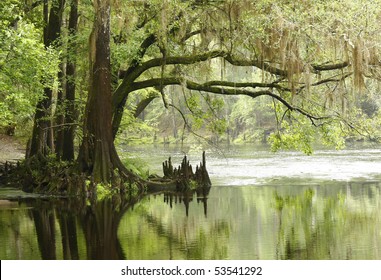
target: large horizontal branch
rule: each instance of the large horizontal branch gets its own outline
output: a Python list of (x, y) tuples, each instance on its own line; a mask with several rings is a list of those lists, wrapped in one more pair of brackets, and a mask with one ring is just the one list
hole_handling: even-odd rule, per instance
[(295, 111), (313, 120), (319, 120), (329, 118), (325, 116), (321, 117), (319, 116), (315, 116), (300, 108), (296, 107), (291, 104), (286, 100), (280, 96), (267, 89), (263, 90), (255, 91), (241, 88), (237, 88), (218, 86), (213, 86), (207, 83), (200, 84), (192, 81), (181, 78), (175, 77), (170, 78), (158, 79), (152, 79), (140, 82), (136, 82), (132, 84), (130, 90), (133, 91), (142, 88), (154, 86), (160, 81), (164, 86), (171, 85), (183, 85), (190, 90), (194, 90), (224, 95), (229, 95), (233, 96), (242, 95), (249, 96), (255, 98), (261, 96), (269, 96), (277, 100), (282, 103), (285, 107), (291, 111)]
[[(242, 90), (245, 88), (253, 88), (251, 89), (260, 88), (275, 88), (280, 90), (291, 91), (288, 89), (283, 87), (276, 83), (267, 83), (245, 82), (240, 82), (234, 83), (236, 82), (222, 81), (210, 81), (202, 84), (204, 87), (215, 88), (216, 90), (221, 89), (231, 92), (236, 92)], [(135, 82), (128, 87), (128, 91), (130, 92), (149, 87), (154, 87), (160, 84), (165, 86), (170, 85), (180, 85), (187, 81), (183, 78), (179, 77), (168, 77), (164, 78), (155, 78), (143, 81)]]
[[(267, 62), (262, 61), (258, 59), (247, 59), (237, 58), (225, 51), (219, 50), (218, 50), (190, 56), (170, 56), (166, 58), (166, 65), (188, 65), (209, 60), (215, 58), (222, 57), (231, 64), (235, 66), (240, 66), (244, 67), (251, 66), (256, 67), (271, 74), (284, 77), (288, 76), (288, 71), (274, 66)], [(140, 75), (149, 69), (160, 66), (163, 62), (162, 57), (149, 60), (143, 63), (140, 67), (136, 67), (135, 71), (131, 72), (129, 76), (125, 78), (126, 81), (131, 82), (135, 81)], [(350, 65), (347, 61), (342, 63), (334, 64), (312, 65), (313, 69), (318, 72), (325, 71), (342, 69)]]
[(219, 80), (215, 81), (211, 81), (204, 83), (204, 85), (213, 86), (220, 86), (238, 88), (243, 88), (247, 87), (254, 88), (275, 88), (279, 90), (291, 91), (290, 90), (290, 89), (283, 87), (278, 83), (277, 82), (269, 83), (248, 82), (236, 82), (222, 81)]
[(229, 63), (235, 66), (253, 66), (258, 68), (271, 74), (272, 74), (285, 77), (288, 75), (287, 71), (276, 67), (271, 65), (270, 63), (266, 62), (256, 59), (241, 59), (233, 57), (231, 54), (226, 54), (224, 57)]
[[(222, 50), (217, 50), (189, 56), (170, 56), (166, 57), (165, 64), (168, 65), (189, 65), (209, 60), (215, 58), (222, 57), (231, 64), (235, 66), (251, 66), (256, 67), (271, 74), (284, 77), (288, 76), (288, 71), (272, 65), (271, 63), (265, 62), (259, 59), (252, 59), (238, 58), (227, 52)], [(115, 97), (114, 104), (121, 100), (120, 95), (130, 83), (134, 82), (139, 76), (149, 69), (162, 66), (163, 61), (163, 57), (154, 58), (145, 62), (138, 66), (136, 61), (131, 65), (127, 71), (123, 72), (124, 78), (116, 92)], [(349, 62), (343, 62), (334, 64), (310, 65), (316, 73), (317, 72), (342, 69), (348, 66)], [(151, 35), (141, 44), (141, 50), (147, 49), (145, 47), (155, 42), (156, 38)], [(139, 56), (142, 57), (141, 53)], [(143, 56), (144, 52), (142, 52)]]
[[(282, 91), (290, 91), (292, 90), (281, 85), (277, 82), (268, 83), (252, 82), (233, 82), (227, 81), (215, 80), (213, 81), (209, 81), (202, 84), (203, 86), (210, 87), (220, 88), (225, 90), (232, 89), (235, 93), (238, 90), (245, 90), (245, 88), (250, 88), (254, 89), (259, 88), (276, 89)], [(163, 86), (170, 85), (181, 85), (186, 79), (179, 77), (167, 77), (165, 78), (154, 78), (143, 81), (135, 82), (130, 84), (128, 88), (128, 92), (130, 92), (145, 88), (154, 87), (162, 84)], [(339, 82), (351, 76), (354, 73), (350, 72), (344, 74), (339, 77), (336, 76), (321, 80), (317, 82), (311, 84), (310, 86), (317, 86), (328, 83), (335, 82)], [(297, 89), (297, 92), (305, 88), (306, 84)]]
[[(215, 58), (222, 57), (231, 64), (235, 66), (253, 66), (275, 75), (283, 76), (287, 76), (287, 71), (281, 69), (273, 66), (266, 62), (256, 59), (242, 59), (236, 58), (226, 51), (217, 50), (189, 56), (170, 56), (166, 57), (166, 65), (188, 65), (209, 60)], [(138, 67), (134, 73), (131, 73), (131, 77), (127, 78), (131, 81), (133, 81), (137, 78), (143, 73), (149, 69), (161, 66), (162, 62), (162, 57), (149, 60), (145, 62), (139, 67)]]
[(351, 64), (348, 62), (341, 62), (343, 63), (331, 64), (313, 65), (312, 66), (315, 72), (329, 71), (333, 70), (337, 70), (345, 68), (349, 66)]
[[(230, 54), (225, 51), (217, 50), (216, 51), (212, 51), (190, 56), (170, 56), (166, 57), (165, 64), (168, 65), (189, 65), (209, 60), (215, 58), (222, 57), (226, 59), (230, 64), (237, 66), (254, 66), (259, 68), (272, 74), (283, 76), (287, 76), (287, 72), (272, 66), (270, 64), (262, 62), (259, 60), (247, 60), (235, 58)], [(128, 87), (142, 74), (146, 71), (152, 68), (161, 66), (163, 62), (163, 58), (162, 57), (149, 60), (136, 67), (130, 67), (125, 76), (122, 82), (117, 89), (114, 94), (113, 101), (113, 105), (115, 109), (118, 105), (122, 101)]]
[[(142, 88), (152, 86), (162, 85), (164, 86), (169, 82), (168, 78), (160, 79), (154, 79), (143, 82), (135, 82), (144, 72), (152, 68), (161, 66), (163, 62), (163, 57), (155, 58), (129, 68), (122, 82), (113, 95), (113, 111), (114, 117), (119, 114), (117, 111), (123, 111), (124, 106), (129, 92)], [(276, 67), (267, 62), (256, 59), (250, 59), (236, 58), (226, 51), (220, 50), (217, 50), (189, 56), (170, 56), (166, 57), (165, 62), (166, 65), (189, 65), (209, 60), (215, 58), (221, 57), (233, 65), (238, 66), (253, 66), (275, 75), (279, 76), (283, 78), (288, 76), (287, 71)], [(315, 72), (341, 69), (347, 67), (349, 64), (345, 62), (341, 63), (335, 64), (312, 65)], [(226, 95), (230, 90), (236, 94), (238, 90), (235, 86), (223, 85), (221, 83), (220, 88), (215, 85), (206, 85), (203, 86), (210, 88), (207, 91), (221, 94), (224, 91)], [(271, 86), (262, 86), (269, 88), (276, 88), (280, 90), (280, 86), (274, 86), (278, 83), (275, 83)], [(146, 45), (152, 44), (155, 39), (151, 41), (147, 38)], [(261, 86), (252, 84), (250, 87), (259, 87)], [(116, 123), (112, 126), (116, 128), (118, 124)], [(182, 82), (175, 82), (174, 84), (178, 84)], [(226, 87), (232, 87), (229, 89)], [(287, 90), (285, 87), (283, 90)], [(238, 89), (244, 91), (244, 89)]]
[[(125, 76), (122, 82), (118, 87), (113, 96), (113, 104), (114, 110), (119, 107), (119, 105), (124, 99), (126, 94), (128, 94), (128, 90), (133, 82), (143, 73), (149, 69), (161, 66), (163, 62), (163, 57), (148, 60), (141, 65), (133, 69), (129, 74)], [(172, 65), (177, 64), (188, 65), (193, 64), (198, 62), (207, 61), (207, 60), (225, 55), (225, 52), (221, 51), (213, 51), (197, 55), (189, 56), (167, 57), (166, 60), (166, 65)]]

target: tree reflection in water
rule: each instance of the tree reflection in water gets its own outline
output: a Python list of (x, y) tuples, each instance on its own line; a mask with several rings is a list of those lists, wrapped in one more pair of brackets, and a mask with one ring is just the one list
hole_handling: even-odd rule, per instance
[[(352, 245), (353, 233), (359, 236), (355, 239), (359, 241), (367, 234), (372, 233), (375, 237), (378, 235), (377, 222), (378, 217), (374, 215), (370, 212), (354, 210), (356, 206), (354, 201), (351, 201), (351, 195), (340, 193), (335, 196), (329, 197), (323, 200), (318, 199), (314, 191), (310, 189), (301, 194), (293, 196), (288, 195), (282, 196), (275, 192), (274, 199), (278, 217), (278, 241), (276, 251), (276, 259), (333, 259), (337, 258), (342, 259), (353, 259), (352, 253), (353, 251)], [(348, 187), (346, 192), (350, 191), (350, 187)]]
[[(57, 259), (57, 250), (56, 235), (61, 234), (62, 256), (63, 259), (79, 259), (78, 238), (78, 231), (82, 231), (86, 248), (86, 259), (124, 259), (124, 254), (117, 236), (117, 229), (122, 216), (126, 211), (136, 203), (137, 199), (132, 200), (124, 198), (122, 199), (120, 195), (116, 195), (110, 199), (107, 199), (86, 205), (86, 201), (76, 199), (54, 200), (45, 201), (41, 200), (30, 202), (33, 207), (31, 211), (35, 226), (40, 251), (42, 259)], [(60, 233), (55, 229), (57, 221), (59, 225)]]
[(281, 187), (215, 187), (209, 196), (191, 194), (187, 195), (165, 194), (149, 195), (140, 200), (132, 200), (117, 198), (87, 205), (85, 200), (42, 198), (30, 200), (20, 199), (5, 201), (0, 212), (0, 244), (8, 244), (1, 247), (0, 253), (1, 259), (261, 259), (380, 259), (381, 253), (381, 205), (381, 188), (378, 182), (353, 182), (311, 186), (287, 184)]
[(53, 208), (47, 207), (49, 205), (43, 201), (39, 202), (38, 208), (34, 208), (31, 211), (32, 216), (34, 221), (40, 253), (41, 253), (41, 258), (44, 259), (51, 260), (56, 259), (56, 245), (55, 238), (56, 240), (55, 231), (55, 217), (54, 212), (55, 212)]
[[(141, 198), (127, 198), (119, 195), (115, 195), (111, 198), (91, 203), (85, 200), (75, 199), (50, 199), (46, 200), (42, 199), (32, 200), (27, 203), (31, 206), (30, 215), (34, 222), (41, 259), (59, 259), (72, 260), (84, 258), (89, 259), (112, 260), (127, 259), (118, 237), (118, 228), (122, 217), (126, 214), (127, 210), (133, 207)], [(185, 204), (187, 216), (188, 215), (189, 205), (193, 198), (193, 194), (186, 195), (164, 194), (164, 202), (171, 204), (179, 202)], [(155, 227), (160, 226), (158, 221), (145, 215), (144, 217), (148, 223)], [(198, 198), (204, 205), (205, 216), (207, 210), (206, 201), (206, 197)], [(80, 253), (80, 246), (85, 246), (86, 255)], [(166, 236), (169, 234), (163, 231), (162, 236)], [(170, 238), (176, 243), (175, 237)]]
[(123, 218), (119, 232), (128, 259), (214, 259), (228, 259), (228, 241), (231, 227), (225, 219), (216, 220), (207, 218), (208, 210), (208, 197), (203, 195), (206, 193), (177, 195), (173, 193), (168, 193), (163, 196), (162, 195), (149, 197), (143, 201), (134, 209), (134, 213), (130, 213)]
[[(172, 208), (174, 203), (184, 203), (186, 214), (187, 217), (189, 214), (189, 206), (191, 201), (192, 203), (193, 199), (193, 194), (188, 194), (180, 195), (172, 193), (165, 193), (164, 196), (164, 202), (168, 204), (169, 204), (170, 208)], [(202, 194), (203, 196), (201, 197), (197, 196), (197, 203), (203, 203), (204, 212), (205, 218), (207, 215), (207, 194)]]

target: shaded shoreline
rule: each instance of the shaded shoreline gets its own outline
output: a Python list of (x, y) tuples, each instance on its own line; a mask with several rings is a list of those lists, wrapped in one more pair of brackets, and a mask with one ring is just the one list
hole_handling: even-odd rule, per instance
[(11, 162), (16, 162), (16, 161), (24, 158), (25, 156), (25, 147), (14, 137), (2, 134), (0, 134), (0, 163), (5, 163), (6, 161)]

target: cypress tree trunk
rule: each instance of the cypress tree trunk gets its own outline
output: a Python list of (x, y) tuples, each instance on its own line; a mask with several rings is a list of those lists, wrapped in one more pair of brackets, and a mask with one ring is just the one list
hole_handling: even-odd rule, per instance
[(69, 55), (66, 68), (66, 75), (67, 79), (66, 84), (66, 99), (65, 122), (68, 124), (65, 127), (63, 135), (63, 142), (62, 159), (68, 161), (72, 161), (74, 158), (74, 137), (75, 127), (74, 123), (76, 119), (75, 114), (75, 84), (76, 62), (74, 51), (75, 51), (76, 47), (74, 36), (75, 36), (77, 32), (78, 16), (78, 0), (71, 0), (71, 8), (69, 18), (69, 44), (68, 49)]
[(89, 94), (86, 107), (84, 129), (84, 135), (78, 159), (81, 170), (93, 176), (94, 182), (110, 182), (113, 170), (117, 168), (121, 169), (122, 165), (116, 152), (113, 140), (111, 123), (112, 119), (111, 69), (110, 65), (110, 0), (94, 0), (95, 18), (92, 33), (90, 37), (90, 77)]

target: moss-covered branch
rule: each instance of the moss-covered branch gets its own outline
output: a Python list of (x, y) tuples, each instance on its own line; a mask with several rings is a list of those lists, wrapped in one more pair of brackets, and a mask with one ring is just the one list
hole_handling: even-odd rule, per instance
[[(184, 83), (184, 79), (175, 77), (151, 79), (139, 82), (135, 82), (143, 73), (150, 69), (161, 66), (163, 62), (162, 57), (151, 59), (138, 65), (138, 60), (134, 61), (128, 69), (123, 75), (124, 77), (122, 82), (113, 94), (113, 133), (115, 136), (118, 129), (125, 104), (129, 93), (142, 88), (181, 84)], [(223, 50), (216, 50), (188, 56), (167, 56), (165, 60), (165, 65), (190, 65), (216, 58), (222, 57), (232, 65), (245, 67), (250, 66), (256, 67), (271, 74), (278, 76), (281, 80), (289, 76), (288, 71), (280, 68), (270, 63), (257, 58), (253, 59), (249, 59), (237, 57)], [(268, 83), (237, 83), (225, 81), (212, 81), (202, 84), (193, 83), (187, 80), (186, 85), (190, 89), (205, 91), (218, 94), (231, 95), (247, 95), (252, 97), (256, 97), (262, 95), (274, 95), (269, 89), (276, 89), (280, 91), (289, 91), (291, 90), (278, 82)], [(326, 64), (319, 64), (311, 65), (313, 72), (318, 73), (324, 71), (330, 71), (342, 69), (349, 66), (348, 62)], [(155, 37), (150, 34), (142, 44), (139, 58), (143, 57), (146, 49), (156, 41)], [(313, 86), (336, 81), (337, 79), (326, 79), (311, 85)], [(245, 88), (265, 88), (268, 90), (256, 92)], [(291, 110), (295, 109), (288, 106), (287, 102), (278, 99), (278, 94), (272, 97), (276, 98)], [(303, 90), (306, 86), (304, 85), (294, 90), (295, 93)]]
[(316, 65), (318, 64), (312, 65), (312, 67), (315, 72), (329, 71), (334, 70), (338, 70), (343, 69), (349, 66), (351, 64), (347, 61), (343, 62), (334, 64), (326, 64)]
[[(155, 86), (160, 82), (165, 86), (170, 85), (182, 85), (191, 90), (203, 91), (206, 92), (223, 95), (245, 95), (254, 98), (261, 96), (268, 96), (274, 98), (280, 102), (291, 111), (295, 111), (313, 120), (319, 120), (328, 118), (328, 116), (315, 116), (300, 108), (294, 106), (285, 99), (279, 95), (272, 92), (270, 87), (277, 88), (277, 86), (273, 84), (257, 83), (251, 83), (252, 88), (259, 87), (264, 88), (267, 84), (269, 87), (269, 89), (257, 90), (243, 88), (235, 88), (231, 87), (231, 83), (227, 82), (222, 82), (218, 83), (217, 81), (211, 82), (207, 82), (202, 84), (198, 83), (178, 77), (170, 77), (172, 78), (156, 79), (152, 79), (140, 82), (136, 82), (132, 84), (130, 88), (132, 91), (143, 88)], [(238, 83), (235, 85), (242, 85), (247, 87), (250, 83)]]

